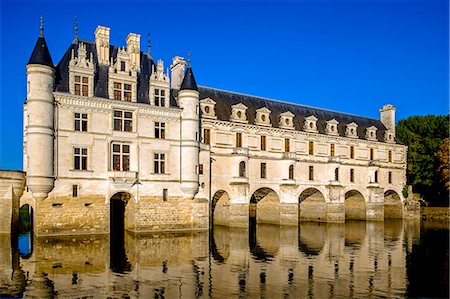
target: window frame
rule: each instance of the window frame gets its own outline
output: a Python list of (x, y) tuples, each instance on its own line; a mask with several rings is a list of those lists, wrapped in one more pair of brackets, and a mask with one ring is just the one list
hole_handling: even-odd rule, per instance
[(314, 166), (311, 166), (310, 164), (309, 169), (309, 181), (314, 181)]
[(203, 143), (208, 144), (210, 145), (211, 143), (211, 129), (207, 128), (205, 128), (203, 132), (204, 133), (203, 136)]
[(314, 143), (313, 141), (309, 141), (308, 145), (309, 149), (308, 153), (310, 154), (308, 155), (314, 155)]
[(82, 96), (86, 96), (85, 97), (89, 96), (89, 78), (88, 76), (78, 75), (74, 75), (74, 95)]
[(262, 151), (266, 151), (267, 149), (267, 137), (266, 135), (262, 135), (260, 138), (260, 150)]
[(261, 162), (260, 167), (260, 178), (266, 179), (267, 177), (267, 163), (265, 162)]
[(289, 167), (288, 174), (288, 179), (293, 180), (294, 178), (294, 166), (292, 163)]
[(155, 128), (154, 126), (155, 132), (155, 138), (158, 139), (165, 139), (165, 135), (166, 123), (162, 122), (155, 122)]
[(286, 152), (290, 152), (290, 140), (289, 138), (285, 138), (284, 143), (284, 151)]
[(88, 169), (88, 149), (84, 147), (80, 147), (74, 146), (73, 149), (73, 170), (82, 171), (87, 171)]
[(242, 133), (240, 132), (236, 132), (236, 147), (242, 147)]
[[(114, 171), (130, 171), (131, 151), (131, 145), (127, 143), (126, 143), (115, 142), (111, 143), (111, 170)], [(115, 157), (118, 157), (118, 161), (119, 163), (117, 169), (116, 166)], [(115, 151), (115, 145), (120, 147), (119, 148), (119, 152)], [(128, 153), (126, 150), (124, 149), (128, 149)]]
[[(86, 113), (74, 112), (74, 131), (81, 132), (87, 132), (88, 126), (88, 114)], [(78, 125), (78, 129), (77, 127)]]
[(350, 182), (354, 183), (355, 181), (354, 169), (352, 167), (350, 170)]
[(164, 153), (154, 153), (153, 158), (154, 172), (152, 173), (157, 174), (166, 174), (166, 154)]
[(239, 177), (246, 177), (246, 165), (245, 161), (240, 161), (239, 164)]
[(333, 143), (331, 144), (330, 145), (330, 156), (333, 157), (335, 156), (335, 144)]
[[(113, 109), (113, 131), (129, 132), (133, 132), (133, 112), (128, 110), (119, 110)], [(126, 117), (126, 114), (130, 113), (131, 117)], [(120, 112), (121, 114), (120, 116), (115, 114), (117, 113), (115, 112)], [(116, 124), (121, 124), (117, 127), (116, 128)], [(129, 131), (128, 129), (126, 130), (125, 128), (129, 128)], [(116, 120), (118, 121), (120, 122), (116, 122)]]
[(161, 88), (154, 88), (153, 97), (154, 95), (154, 105), (160, 107), (165, 107), (166, 99), (166, 90)]

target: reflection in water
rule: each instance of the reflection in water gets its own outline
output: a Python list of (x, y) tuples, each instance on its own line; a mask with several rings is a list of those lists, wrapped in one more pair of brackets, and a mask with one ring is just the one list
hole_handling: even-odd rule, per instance
[(106, 236), (61, 237), (57, 238), (34, 238), (34, 251), (28, 259), (20, 258), (18, 245), (7, 236), (0, 236), (0, 297), (51, 297), (55, 296), (72, 297), (142, 297), (165, 298), (222, 297), (311, 298), (349, 297), (364, 298), (369, 296), (394, 298), (427, 296), (448, 297), (448, 227), (433, 228), (403, 221), (359, 222), (343, 224), (315, 223), (301, 222), (299, 228), (256, 224), (248, 230), (223, 227), (215, 227), (210, 239), (207, 232), (194, 232), (181, 234), (163, 233), (140, 236), (125, 234), (123, 248), (115, 251), (114, 241)]

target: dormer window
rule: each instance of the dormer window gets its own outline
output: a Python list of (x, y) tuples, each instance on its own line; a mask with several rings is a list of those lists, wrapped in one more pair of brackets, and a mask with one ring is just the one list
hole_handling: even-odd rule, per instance
[(132, 96), (132, 88), (131, 84), (122, 83), (118, 82), (114, 82), (113, 86), (114, 88), (114, 99), (117, 100), (124, 100), (130, 102), (131, 102)]
[(334, 119), (327, 121), (326, 128), (326, 134), (331, 135), (338, 135), (338, 121), (337, 121)]
[(93, 97), (94, 85), (94, 71), (95, 67), (93, 61), (92, 53), (88, 54), (84, 43), (78, 43), (77, 55), (75, 58), (75, 49), (72, 49), (71, 55), (71, 59), (69, 63), (69, 90), (71, 94), (88, 97)]
[(154, 91), (154, 96), (155, 106), (159, 106), (164, 107), (165, 105), (165, 100), (166, 98), (165, 91), (166, 90), (162, 89), (155, 88)]
[(377, 128), (374, 126), (372, 126), (366, 129), (366, 139), (369, 140), (376, 140), (377, 138), (376, 131), (377, 133)]
[(305, 120), (304, 124), (303, 129), (308, 132), (317, 132), (317, 122), (318, 118), (317, 118), (313, 115), (306, 117)]
[(215, 112), (215, 106), (216, 102), (209, 98), (205, 98), (205, 99), (200, 100), (200, 105), (203, 117), (212, 118), (216, 119)]
[(256, 115), (255, 124), (259, 125), (270, 126), (270, 118), (269, 116), (271, 112), (268, 108), (264, 107), (256, 110)]
[(232, 106), (232, 112), (230, 118), (231, 121), (239, 122), (243, 123), (247, 123), (248, 122), (247, 120), (246, 113), (247, 107), (241, 103), (237, 104)]
[(149, 84), (150, 82), (149, 90), (149, 94), (150, 104), (155, 106), (164, 107), (169, 107), (170, 85), (170, 81), (168, 75), (164, 73), (164, 66), (163, 62), (159, 59), (157, 66), (152, 66), (152, 73), (150, 77)]
[(294, 128), (294, 124), (293, 120), (294, 114), (289, 111), (285, 112), (280, 114), (280, 118), (279, 125), (281, 128), (292, 129)]
[(109, 68), (109, 82), (108, 80), (109, 88), (108, 92), (109, 94), (109, 98), (112, 99), (133, 102), (137, 101), (136, 89), (137, 91), (137, 73), (135, 69), (130, 66), (130, 54), (123, 49), (119, 49), (115, 61), (111, 57), (111, 62)]
[(346, 129), (346, 137), (354, 138), (358, 138), (357, 131), (358, 125), (356, 123), (352, 122), (353, 123), (347, 124)]
[(88, 96), (89, 84), (89, 79), (87, 76), (83, 76), (75, 75), (74, 79), (75, 83), (75, 95), (77, 95)]
[(121, 67), (120, 68), (121, 71), (125, 72), (125, 65), (126, 67), (125, 61), (121, 61), (120, 64)]
[(394, 134), (392, 130), (386, 130), (384, 136), (384, 141), (390, 143), (394, 143), (395, 141)]

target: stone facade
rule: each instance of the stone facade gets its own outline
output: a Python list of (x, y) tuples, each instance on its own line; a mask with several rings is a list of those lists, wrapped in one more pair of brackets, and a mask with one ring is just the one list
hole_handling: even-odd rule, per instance
[(372, 220), (403, 217), (405, 202), (401, 192), (406, 183), (406, 147), (395, 140), (395, 108), (388, 104), (380, 110), (380, 120), (373, 119), (203, 87), (197, 87), (190, 64), (177, 55), (173, 60), (170, 73), (165, 73), (163, 61), (155, 62), (149, 52), (140, 52), (140, 35), (128, 34), (125, 48), (109, 45), (110, 28), (99, 26), (95, 32), (95, 42), (76, 39), (56, 66), (52, 62), (42, 31), (27, 67), (27, 100), (24, 106), (24, 168), (26, 172), (27, 188), (20, 202), (30, 204), (35, 212), (34, 230), (37, 235), (109, 233), (115, 202), (124, 209), (119, 213), (125, 229), (137, 233), (159, 230), (208, 229), (210, 214), (217, 224), (246, 227), (251, 216), (261, 223), (297, 225), (300, 220), (327, 222), (343, 222), (347, 219)]

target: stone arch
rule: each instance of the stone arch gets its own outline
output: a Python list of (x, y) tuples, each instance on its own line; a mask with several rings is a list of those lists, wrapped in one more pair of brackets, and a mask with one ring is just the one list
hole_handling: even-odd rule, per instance
[(126, 210), (127, 205), (133, 197), (129, 192), (116, 192), (110, 199), (110, 267), (113, 272), (121, 273), (132, 270), (127, 258), (125, 251), (125, 246), (124, 242), (125, 236), (125, 230), (131, 228), (130, 217)]
[(299, 221), (310, 221), (325, 222), (327, 219), (327, 205), (324, 197), (321, 191), (315, 188), (308, 188), (302, 192), (299, 196)]
[(398, 218), (402, 218), (403, 210), (403, 208), (401, 198), (397, 192), (393, 190), (387, 190), (384, 194), (384, 217), (385, 219)]
[(22, 258), (26, 259), (30, 257), (33, 251), (33, 241), (34, 211), (32, 206), (28, 204), (23, 204), (19, 209), (18, 232), (18, 249), (19, 253)]
[(229, 225), (229, 220), (230, 214), (229, 216), (230, 199), (229, 194), (224, 190), (219, 190), (214, 193), (214, 194), (212, 198), (213, 220), (214, 225)]
[(345, 219), (348, 220), (366, 220), (366, 206), (364, 197), (361, 192), (360, 192), (356, 190), (350, 190), (345, 193)]
[(264, 187), (258, 189), (254, 191), (250, 199), (249, 208), (249, 216), (250, 220), (255, 219), (259, 223), (276, 224), (280, 224), (280, 199), (277, 193), (271, 188)]

